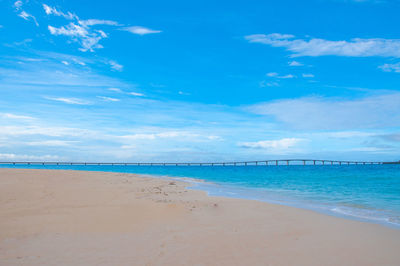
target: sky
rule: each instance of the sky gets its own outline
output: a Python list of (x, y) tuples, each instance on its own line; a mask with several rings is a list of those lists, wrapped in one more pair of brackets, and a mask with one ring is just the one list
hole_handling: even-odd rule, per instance
[(195, 1), (104, 1), (0, 0), (0, 161), (172, 162), (196, 162), (301, 158), (389, 161), (400, 160), (400, 29), (399, 24), (400, 0), (365, 0)]

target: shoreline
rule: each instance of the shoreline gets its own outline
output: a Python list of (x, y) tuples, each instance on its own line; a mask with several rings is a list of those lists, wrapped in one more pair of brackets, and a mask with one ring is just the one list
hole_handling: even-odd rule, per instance
[(346, 219), (376, 224), (398, 230), (400, 230), (400, 222), (391, 222), (389, 217), (376, 216), (372, 215), (366, 216), (362, 211), (368, 210), (364, 208), (359, 208), (337, 205), (330, 205), (315, 201), (307, 201), (303, 199), (296, 199), (288, 197), (284, 198), (279, 195), (271, 196), (266, 194), (277, 193), (273, 191), (265, 192), (262, 196), (255, 188), (238, 186), (235, 185), (209, 181), (201, 178), (176, 176), (163, 174), (153, 174), (116, 171), (104, 171), (104, 169), (98, 170), (94, 168), (89, 170), (79, 169), (58, 168), (55, 164), (53, 168), (40, 168), (40, 165), (33, 165), (29, 168), (19, 167), (0, 167), (0, 169), (41, 169), (73, 171), (96, 172), (130, 174), (145, 176), (152, 178), (171, 179), (185, 182), (194, 186), (187, 187), (190, 189), (198, 190), (206, 192), (210, 196), (223, 197), (237, 199), (250, 200), (254, 200), (271, 204), (275, 204), (297, 208), (305, 210), (309, 210), (321, 214)]
[[(318, 204), (314, 202), (312, 203), (307, 203), (290, 199), (285, 200), (272, 198), (267, 199), (264, 197), (257, 197), (253, 195), (243, 196), (239, 194), (232, 195), (233, 193), (229, 192), (229, 189), (234, 190), (244, 190), (253, 192), (253, 188), (247, 188), (229, 186), (222, 184), (205, 181), (204, 182), (190, 181), (190, 177), (187, 183), (195, 185), (187, 188), (206, 192), (208, 196), (221, 197), (237, 199), (249, 200), (253, 200), (270, 204), (274, 204), (278, 205), (291, 207), (299, 209), (312, 211), (321, 214), (339, 218), (349, 220), (375, 224), (398, 230), (400, 230), (400, 224), (388, 221), (387, 219), (379, 218), (364, 217), (361, 215), (357, 215), (343, 211), (339, 210), (340, 206), (323, 206), (323, 203)], [(228, 188), (228, 191), (215, 193), (210, 188), (206, 188), (207, 185), (214, 186), (214, 187), (221, 186), (221, 188)], [(358, 209), (353, 207), (349, 212), (353, 211)]]
[(377, 224), (355, 221), (288, 206), (252, 200), (209, 196), (203, 190), (187, 189), (187, 181), (125, 173), (66, 170), (49, 170), (0, 168), (0, 260), (7, 265), (106, 265), (115, 264), (154, 265), (185, 265), (192, 264), (215, 265), (260, 265), (268, 263), (274, 265), (350, 265), (395, 265), (400, 263), (400, 254), (396, 251), (400, 245), (400, 231)]

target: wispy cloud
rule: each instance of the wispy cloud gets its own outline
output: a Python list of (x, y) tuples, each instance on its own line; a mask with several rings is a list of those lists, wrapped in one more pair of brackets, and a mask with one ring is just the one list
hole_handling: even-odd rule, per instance
[(85, 37), (88, 35), (88, 31), (85, 28), (78, 25), (73, 24), (75, 23), (71, 23), (65, 27), (63, 26), (59, 28), (54, 27), (52, 26), (48, 26), (48, 28), (51, 34), (56, 35), (62, 35), (74, 37)]
[(84, 26), (102, 25), (116, 26), (120, 26), (120, 24), (118, 22), (109, 20), (91, 19), (87, 19), (89, 20), (80, 20), (79, 23), (80, 24)]
[(153, 30), (145, 27), (139, 26), (130, 26), (132, 27), (127, 27), (121, 28), (122, 30), (130, 32), (134, 34), (141, 35), (153, 34), (157, 33), (161, 33), (163, 31), (157, 30)]
[[(47, 15), (61, 17), (67, 20), (70, 23), (60, 26), (48, 25), (49, 33), (55, 36), (67, 36), (71, 41), (81, 44), (79, 50), (84, 52), (88, 51), (92, 52), (96, 49), (104, 48), (100, 43), (103, 38), (108, 38), (108, 34), (103, 30), (98, 28), (101, 26), (106, 26), (118, 27), (118, 29), (141, 35), (160, 33), (160, 30), (154, 30), (140, 26), (122, 27), (125, 26), (113, 20), (95, 19), (81, 19), (74, 13), (69, 11), (65, 12), (46, 4), (42, 4), (42, 8)], [(32, 20), (38, 27), (39, 25), (35, 17), (24, 10), (23, 7), (24, 3), (19, 0), (13, 3), (13, 7), (20, 17), (28, 21)], [(118, 70), (118, 66), (116, 66), (116, 70)]]
[(13, 161), (24, 160), (32, 161), (33, 160), (41, 161), (58, 160), (60, 159), (60, 157), (56, 155), (44, 155), (40, 156), (34, 155), (18, 154), (10, 153), (0, 153), (0, 160), (9, 160)]
[(303, 73), (302, 76), (304, 78), (314, 78), (315, 77), (314, 74), (307, 73)]
[(287, 151), (300, 143), (305, 141), (304, 139), (296, 138), (282, 138), (284, 139), (272, 140), (266, 140), (254, 142), (242, 142), (238, 143), (239, 146), (243, 148), (254, 149), (264, 149), (271, 152), (279, 152), (283, 153)]
[(30, 120), (34, 119), (34, 118), (30, 116), (20, 115), (13, 114), (9, 113), (0, 113), (0, 117), (13, 120)]
[[(28, 57), (13, 57), (13, 63), (6, 68), (1, 64), (3, 60), (0, 60), (0, 78), (2, 81), (2, 86), (14, 84), (20, 87), (24, 87), (28, 85), (34, 86), (40, 89), (39, 86), (79, 86), (81, 90), (93, 87), (104, 89), (108, 87), (119, 87), (124, 88), (127, 84), (103, 74), (97, 74), (93, 67), (104, 66), (110, 66), (107, 59), (96, 57), (91, 58), (87, 57), (85, 58), (68, 54), (38, 51), (32, 51), (32, 55)], [(97, 95), (101, 92), (95, 92)]]
[(293, 75), (292, 74), (280, 75), (278, 73), (274, 72), (269, 72), (271, 73), (267, 73), (266, 76), (280, 79), (291, 79), (297, 77)]
[(44, 141), (37, 141), (27, 142), (24, 144), (31, 146), (70, 146), (74, 144), (78, 143), (78, 141), (74, 141), (58, 140), (46, 140)]
[(27, 21), (31, 21), (30, 20), (34, 22), (36, 26), (40, 26), (39, 25), (35, 17), (24, 10), (22, 9), (23, 3), (23, 2), (19, 0), (15, 2), (14, 2), (13, 6), (14, 6), (15, 11), (18, 12), (18, 16), (22, 18)]
[(287, 63), (289, 64), (287, 65), (295, 67), (296, 66), (301, 66), (305, 65), (297, 61), (291, 61)]
[(63, 136), (72, 137), (77, 137), (88, 136), (92, 137), (94, 134), (89, 130), (82, 129), (78, 128), (67, 127), (45, 126), (41, 125), (17, 126), (0, 126), (0, 137), (11, 136), (26, 136), (39, 135), (49, 137), (65, 137)]
[(111, 60), (108, 62), (112, 69), (118, 71), (122, 71), (123, 69), (123, 65), (120, 64), (115, 61)]
[(56, 101), (61, 102), (68, 104), (77, 105), (90, 105), (91, 103), (85, 100), (77, 98), (58, 97), (49, 97), (45, 96), (44, 98), (48, 100)]
[(271, 77), (275, 77), (279, 75), (278, 73), (274, 72), (270, 72), (266, 74), (266, 76)]
[(121, 100), (119, 99), (110, 97), (102, 96), (97, 96), (97, 98), (102, 99), (104, 101), (113, 102), (117, 102)]
[(117, 88), (108, 88), (108, 90), (120, 93), (124, 92), (120, 89), (118, 88)]
[(65, 18), (66, 19), (70, 20), (79, 19), (76, 15), (70, 12), (65, 13), (60, 11), (53, 7), (51, 7), (45, 4), (43, 4), (43, 8), (46, 14), (49, 15), (61, 16)]
[(222, 139), (218, 136), (212, 135), (204, 135), (197, 133), (186, 131), (163, 131), (165, 132), (151, 133), (141, 133), (128, 135), (120, 136), (121, 139), (126, 140), (152, 140), (170, 138), (185, 138), (194, 139), (214, 140), (218, 140)]
[(383, 94), (350, 100), (343, 99), (316, 97), (310, 97), (294, 99), (284, 99), (266, 103), (262, 103), (250, 106), (247, 109), (252, 112), (259, 114), (268, 116), (291, 127), (299, 129), (318, 130), (336, 130), (347, 129), (370, 128), (397, 127), (400, 123), (400, 93), (396, 92)]
[(49, 25), (48, 28), (51, 34), (57, 36), (61, 35), (65, 36), (70, 37), (72, 41), (79, 43), (81, 46), (80, 50), (84, 52), (89, 51), (93, 52), (95, 49), (99, 49), (104, 47), (99, 43), (103, 38), (107, 38), (108, 36), (104, 31), (97, 29), (93, 29), (92, 26), (99, 25), (110, 25), (115, 26), (119, 25), (117, 22), (108, 20), (88, 19), (90, 20), (80, 20), (78, 16), (70, 12), (64, 12), (60, 11), (53, 7), (43, 4), (44, 9), (46, 14), (51, 15), (63, 17), (68, 20), (73, 20), (69, 24), (59, 27)]
[(19, 0), (15, 2), (14, 3), (13, 5), (16, 10), (20, 10), (23, 4), (24, 3), (20, 0)]
[(380, 69), (385, 72), (393, 72), (400, 73), (400, 61), (399, 63), (391, 64), (385, 64), (381, 66), (379, 66)]
[(30, 14), (25, 11), (22, 11), (17, 15), (27, 21), (32, 20), (34, 22), (36, 26), (40, 26), (39, 25), (36, 19), (33, 15)]
[(272, 34), (258, 34), (245, 36), (245, 39), (252, 43), (260, 43), (272, 46), (273, 47), (282, 47), (291, 52), (293, 57), (300, 56), (324, 56), (333, 55), (338, 56), (361, 57), (377, 56), (384, 57), (400, 57), (400, 39), (384, 39), (380, 38), (368, 39), (355, 38), (348, 41), (344, 40), (336, 41), (315, 38), (305, 39), (296, 39), (294, 35), (274, 33)]
[(291, 79), (297, 77), (291, 74), (286, 74), (288, 75), (278, 76), (277, 77), (277, 78), (282, 79)]
[(116, 93), (121, 93), (129, 95), (138, 96), (136, 97), (141, 97), (145, 96), (145, 94), (137, 92), (126, 92), (118, 88), (108, 88), (109, 91), (118, 92)]
[(89, 51), (93, 52), (95, 48), (96, 49), (103, 48), (103, 46), (98, 42), (102, 39), (108, 37), (103, 31), (95, 30), (91, 30), (87, 27), (81, 26), (71, 22), (71, 23), (65, 26), (62, 26), (58, 28), (50, 25), (47, 27), (52, 35), (62, 35), (66, 36), (71, 37), (73, 41), (78, 42), (82, 47), (78, 49), (84, 52)]
[(129, 95), (137, 96), (140, 97), (145, 96), (143, 93), (133, 92), (128, 92)]

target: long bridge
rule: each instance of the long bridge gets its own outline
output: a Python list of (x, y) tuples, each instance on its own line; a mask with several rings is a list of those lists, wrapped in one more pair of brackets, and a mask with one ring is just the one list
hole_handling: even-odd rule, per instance
[(0, 162), (0, 165), (120, 165), (129, 166), (127, 165), (136, 166), (249, 166), (251, 165), (256, 166), (281, 165), (371, 165), (394, 164), (400, 164), (400, 161), (387, 162), (381, 161), (350, 161), (332, 160), (310, 159), (278, 159), (276, 160), (248, 161), (217, 162), (48, 162), (23, 161), (5, 162)]

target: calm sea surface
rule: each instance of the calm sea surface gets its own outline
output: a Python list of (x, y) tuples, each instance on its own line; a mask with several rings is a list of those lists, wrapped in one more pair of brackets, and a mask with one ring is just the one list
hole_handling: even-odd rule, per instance
[[(302, 166), (298, 165), (286, 166), (185, 166), (86, 166), (82, 165), (66, 166), (35, 165), (27, 166), (0, 165), (0, 167), (14, 168), (63, 169), (131, 173), (147, 174), (180, 178), (191, 178), (192, 188), (205, 190), (211, 195), (223, 196), (252, 199), (310, 209), (332, 215), (378, 223), (400, 228), (400, 165), (352, 165), (346, 166), (332, 165)], [(199, 182), (195, 179), (200, 179), (205, 182)]]

